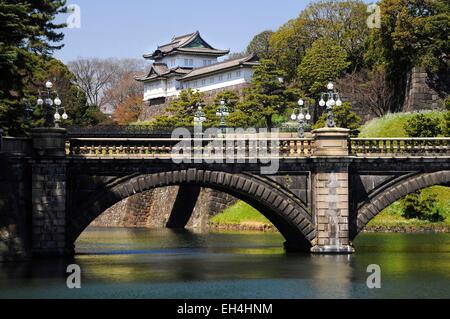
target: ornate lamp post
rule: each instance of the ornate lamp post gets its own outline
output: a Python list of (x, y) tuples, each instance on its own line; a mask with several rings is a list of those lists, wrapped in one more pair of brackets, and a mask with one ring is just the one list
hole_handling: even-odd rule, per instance
[(322, 107), (326, 106), (327, 115), (327, 119), (326, 126), (332, 128), (332, 127), (336, 127), (336, 124), (334, 119), (333, 108), (336, 104), (336, 106), (341, 106), (342, 102), (338, 93), (334, 91), (334, 84), (330, 81), (327, 86), (328, 92), (325, 92), (321, 93), (321, 98), (318, 104)]
[(206, 121), (206, 114), (203, 112), (202, 107), (200, 103), (197, 103), (197, 110), (194, 114), (194, 119), (193, 117), (194, 123), (194, 132), (196, 132), (201, 135), (202, 133), (202, 123)]
[(307, 108), (303, 99), (299, 99), (298, 103), (299, 107), (299, 108), (294, 109), (294, 110), (291, 116), (291, 120), (295, 121), (296, 119), (299, 123), (299, 128), (298, 133), (300, 138), (303, 138), (305, 135), (305, 128), (306, 128), (308, 124), (307, 123), (311, 120), (311, 116), (309, 112), (309, 108), (308, 107)]
[(225, 120), (229, 115), (229, 110), (226, 104), (225, 100), (221, 100), (220, 103), (220, 104), (216, 112), (216, 116), (220, 117), (220, 122), (219, 127), (221, 130), (222, 131), (226, 128), (226, 124)]
[[(37, 106), (41, 106), (45, 104), (45, 127), (51, 127), (53, 123), (55, 128), (58, 128), (60, 122), (62, 118), (64, 120), (69, 119), (64, 107), (61, 107), (62, 103), (57, 92), (55, 91), (52, 92), (53, 83), (48, 80), (45, 84), (46, 90), (46, 95), (45, 99), (41, 98), (40, 92), (37, 101)], [(60, 107), (63, 110), (63, 115), (60, 114)], [(54, 115), (52, 113), (54, 105), (55, 111)], [(56, 97), (53, 99), (54, 94)]]
[(199, 104), (197, 104), (197, 110), (194, 114), (194, 125), (199, 125), (200, 127), (205, 120), (206, 122), (206, 116), (204, 112), (202, 110), (202, 106)]

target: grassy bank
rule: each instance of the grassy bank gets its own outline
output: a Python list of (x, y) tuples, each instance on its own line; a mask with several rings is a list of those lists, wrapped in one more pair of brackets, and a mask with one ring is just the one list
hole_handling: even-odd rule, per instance
[[(418, 113), (395, 113), (393, 114), (388, 114), (381, 118), (376, 118), (368, 122), (361, 127), (359, 137), (363, 138), (386, 137), (407, 137), (407, 134), (404, 128), (408, 121)], [(444, 116), (444, 112), (434, 111), (424, 111), (419, 113), (421, 113), (431, 118), (440, 118)]]

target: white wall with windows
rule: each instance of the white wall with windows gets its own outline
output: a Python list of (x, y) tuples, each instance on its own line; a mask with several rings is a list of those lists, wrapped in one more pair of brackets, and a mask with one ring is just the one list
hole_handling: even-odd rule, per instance
[(253, 69), (250, 67), (246, 67), (219, 73), (188, 81), (182, 81), (182, 89), (190, 88), (201, 92), (223, 88), (244, 83), (250, 83), (253, 73)]
[(161, 62), (165, 63), (169, 69), (180, 67), (187, 67), (198, 68), (214, 64), (218, 62), (217, 58), (209, 56), (188, 55), (186, 54), (176, 54), (178, 55), (167, 56), (162, 59)]
[(179, 75), (173, 76), (167, 79), (156, 80), (152, 82), (148, 82), (144, 84), (144, 101), (157, 98), (173, 96), (178, 96), (181, 90), (189, 88), (202, 92), (219, 89), (250, 82), (253, 74), (253, 69), (250, 67), (242, 67), (206, 76), (188, 81), (179, 81), (180, 77)]

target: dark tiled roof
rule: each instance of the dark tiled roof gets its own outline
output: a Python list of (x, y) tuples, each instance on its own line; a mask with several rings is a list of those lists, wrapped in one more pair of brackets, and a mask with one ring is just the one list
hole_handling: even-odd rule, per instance
[[(196, 32), (180, 36), (173, 37), (171, 42), (160, 46), (153, 53), (144, 55), (144, 58), (154, 59), (165, 56), (174, 52), (180, 52), (202, 54), (206, 54), (210, 55), (221, 56), (229, 53), (229, 50), (219, 50), (214, 48), (201, 38), (200, 34), (197, 30)], [(199, 40), (206, 47), (185, 47), (196, 40)]]
[(169, 69), (166, 64), (162, 63), (154, 63), (151, 67), (151, 68), (147, 76), (137, 76), (136, 75), (135, 80), (140, 81), (147, 81), (160, 78), (169, 76), (173, 74), (184, 75), (192, 71), (192, 68), (184, 68), (178, 67), (173, 69)]
[(194, 69), (179, 80), (183, 81), (186, 80), (190, 80), (207, 74), (214, 73), (228, 69), (230, 69), (242, 66), (254, 66), (259, 64), (257, 56), (253, 54), (243, 58), (239, 58), (225, 61), (213, 64), (203, 67)]

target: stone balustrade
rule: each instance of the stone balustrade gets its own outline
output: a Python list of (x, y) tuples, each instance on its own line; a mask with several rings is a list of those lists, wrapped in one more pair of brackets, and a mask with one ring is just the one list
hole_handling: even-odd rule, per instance
[(377, 156), (450, 156), (450, 137), (442, 137), (440, 138), (351, 138), (349, 143), (350, 155), (366, 157)]
[(196, 138), (192, 139), (162, 138), (72, 138), (67, 140), (66, 147), (67, 155), (75, 157), (153, 157), (158, 158), (172, 156), (180, 152), (180, 148), (184, 150), (183, 154), (192, 154), (194, 157), (198, 152), (202, 152), (204, 156), (213, 157), (228, 156), (232, 155), (250, 158), (257, 155), (267, 154), (267, 156), (296, 157), (307, 157), (312, 155), (314, 142), (312, 138), (270, 138), (254, 138), (250, 139), (240, 138), (226, 139), (228, 138)]

